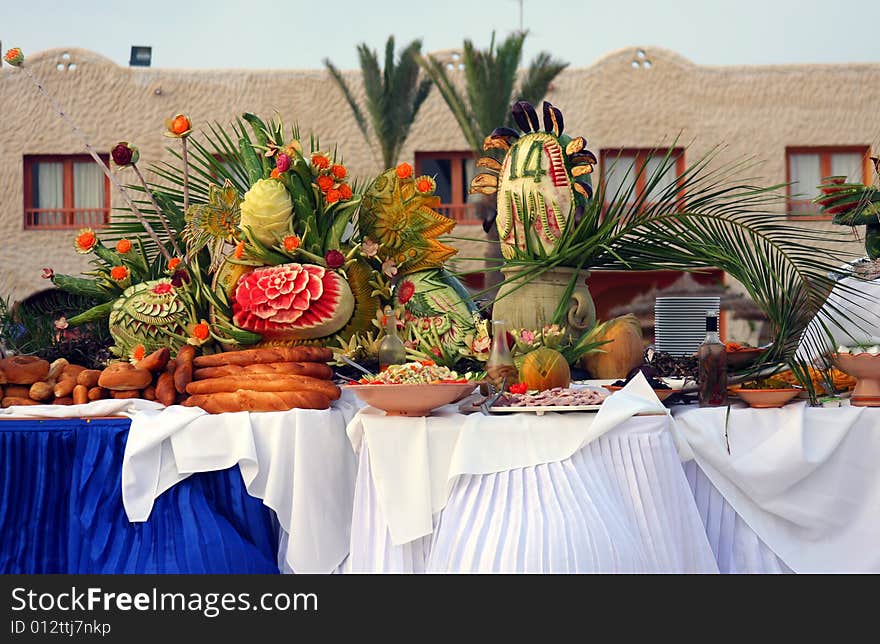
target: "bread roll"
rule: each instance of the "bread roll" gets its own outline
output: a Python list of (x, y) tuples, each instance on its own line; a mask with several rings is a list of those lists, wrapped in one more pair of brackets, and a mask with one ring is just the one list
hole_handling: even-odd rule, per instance
[(212, 414), (219, 413), (244, 411), (253, 412), (284, 411), (295, 408), (308, 409), (327, 409), (330, 405), (330, 400), (320, 392), (304, 391), (267, 392), (248, 390), (235, 390), (237, 391), (190, 396), (183, 404), (189, 407), (199, 407)]
[(53, 386), (47, 382), (37, 382), (32, 384), (29, 390), (29, 397), (33, 400), (45, 403), (50, 401), (54, 397)]
[(150, 385), (143, 390), (143, 399), (150, 401), (156, 401), (156, 385)]
[(89, 388), (97, 386), (100, 376), (102, 372), (99, 370), (88, 369), (79, 373), (76, 378), (76, 384), (82, 384)]
[(280, 347), (256, 349), (219, 353), (196, 358), (194, 363), (197, 368), (212, 367), (227, 365), (245, 365), (263, 363), (290, 362), (327, 362), (333, 359), (333, 351), (322, 347), (300, 346), (302, 347)]
[(176, 391), (174, 383), (174, 378), (172, 373), (166, 371), (159, 376), (155, 389), (155, 399), (162, 404), (166, 406), (171, 406), (175, 404), (176, 396)]
[(260, 363), (243, 366), (237, 365), (226, 365), (215, 367), (207, 367), (194, 370), (194, 380), (201, 380), (219, 377), (266, 373), (300, 375), (329, 380), (333, 378), (333, 369), (325, 363), (309, 362), (281, 362), (279, 363)]
[(176, 391), (181, 394), (185, 393), (188, 384), (192, 381), (192, 377), (195, 354), (195, 348), (191, 345), (184, 345), (178, 353), (176, 360), (176, 366), (174, 372), (174, 382)]
[(85, 404), (89, 402), (88, 393), (88, 388), (84, 385), (76, 385), (73, 391), (73, 400), (74, 404)]
[(95, 387), (89, 388), (88, 393), (88, 400), (91, 401), (99, 400), (109, 398), (109, 391), (101, 387)]
[(111, 364), (107, 368), (103, 370), (98, 380), (98, 385), (112, 391), (131, 391), (140, 390), (151, 384), (153, 378), (152, 373), (144, 369), (140, 369), (128, 362), (124, 361), (120, 361)]
[(69, 364), (62, 370), (62, 376), (73, 376), (74, 380), (81, 372), (86, 370), (86, 367), (79, 365), (73, 364)]
[(156, 373), (164, 370), (170, 358), (171, 354), (169, 347), (164, 347), (155, 351), (138, 362), (135, 366)]
[(25, 398), (29, 398), (30, 386), (24, 385), (9, 385), (5, 387), (5, 397)]
[(329, 381), (303, 376), (284, 374), (250, 374), (243, 376), (230, 376), (198, 381), (194, 381), (188, 385), (187, 392), (191, 395), (225, 392), (233, 392), (240, 389), (267, 392), (303, 391), (313, 391), (321, 393), (332, 401), (338, 399), (341, 393), (338, 387)]
[(27, 356), (19, 355), (0, 360), (0, 368), (3, 372), (6, 380), (9, 384), (22, 385), (30, 385), (36, 382), (45, 381), (48, 374), (50, 365), (47, 361), (34, 356)]
[(64, 397), (60, 397), (54, 399), (52, 404), (57, 405), (68, 406), (74, 404), (74, 399), (70, 396), (66, 396)]
[(55, 397), (63, 397), (70, 396), (77, 383), (77, 376), (74, 374), (63, 374), (55, 384), (53, 390)]

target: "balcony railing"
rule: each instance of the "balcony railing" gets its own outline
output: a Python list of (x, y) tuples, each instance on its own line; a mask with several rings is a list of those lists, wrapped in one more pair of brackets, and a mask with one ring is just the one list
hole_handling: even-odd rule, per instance
[(57, 230), (83, 228), (83, 227), (100, 228), (108, 223), (110, 208), (78, 208), (34, 209), (25, 209), (24, 229), (49, 230)]
[(820, 212), (820, 206), (814, 203), (810, 200), (789, 199), (788, 204), (788, 213), (790, 217), (808, 219), (830, 219), (831, 216)]
[(464, 225), (482, 225), (482, 220), (479, 216), (476, 204), (441, 204), (438, 210), (441, 214), (456, 221), (458, 223)]

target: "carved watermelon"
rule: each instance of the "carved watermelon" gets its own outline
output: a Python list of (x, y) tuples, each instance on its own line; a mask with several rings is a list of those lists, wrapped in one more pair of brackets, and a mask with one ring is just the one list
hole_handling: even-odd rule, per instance
[(354, 297), (345, 279), (339, 274), (317, 265), (291, 263), (277, 266), (258, 268), (242, 276), (238, 281), (234, 291), (232, 305), (233, 323), (240, 328), (262, 334), (267, 340), (303, 340), (317, 338), (332, 334), (343, 328), (351, 317), (354, 309)]

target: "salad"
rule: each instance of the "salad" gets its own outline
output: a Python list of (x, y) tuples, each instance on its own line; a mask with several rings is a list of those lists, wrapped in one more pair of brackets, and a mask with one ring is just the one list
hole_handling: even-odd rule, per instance
[(390, 365), (386, 370), (375, 376), (361, 378), (358, 382), (364, 384), (386, 385), (391, 384), (464, 384), (470, 382), (470, 374), (461, 375), (457, 372), (443, 366), (438, 366), (431, 360), (395, 365)]

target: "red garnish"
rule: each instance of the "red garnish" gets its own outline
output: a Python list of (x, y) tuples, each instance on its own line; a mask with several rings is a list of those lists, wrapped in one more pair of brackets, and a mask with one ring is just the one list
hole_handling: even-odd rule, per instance
[(528, 386), (524, 383), (516, 383), (509, 386), (509, 392), (515, 394), (526, 394), (528, 390)]

